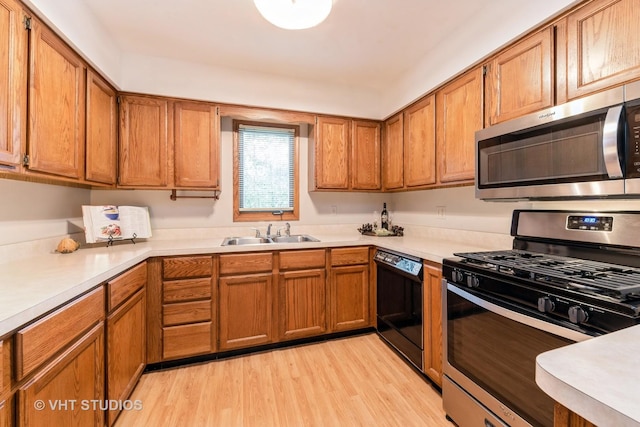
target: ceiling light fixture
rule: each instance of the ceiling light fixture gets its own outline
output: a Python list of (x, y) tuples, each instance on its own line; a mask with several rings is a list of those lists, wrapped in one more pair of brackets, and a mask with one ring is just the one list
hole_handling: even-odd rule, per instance
[(258, 10), (265, 19), (274, 25), (281, 28), (290, 30), (305, 29), (313, 27), (319, 24), (326, 19), (330, 12), (332, 7), (332, 0), (253, 0)]

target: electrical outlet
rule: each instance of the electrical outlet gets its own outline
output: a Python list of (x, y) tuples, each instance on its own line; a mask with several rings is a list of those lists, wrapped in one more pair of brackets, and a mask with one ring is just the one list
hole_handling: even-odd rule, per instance
[(335, 205), (331, 205), (331, 214), (333, 215), (337, 215), (338, 209), (337, 211), (337, 206)]
[(437, 218), (443, 220), (446, 218), (446, 206), (436, 206), (436, 210)]

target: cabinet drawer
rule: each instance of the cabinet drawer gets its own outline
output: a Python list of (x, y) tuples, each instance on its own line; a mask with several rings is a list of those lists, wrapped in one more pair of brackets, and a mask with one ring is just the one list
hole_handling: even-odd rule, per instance
[(347, 265), (360, 264), (365, 264), (369, 263), (369, 247), (354, 247), (352, 248), (339, 248), (331, 250), (331, 266)]
[(108, 282), (108, 300), (109, 304), (108, 309), (110, 311), (114, 309), (130, 296), (134, 294), (138, 290), (146, 285), (147, 279), (147, 265), (145, 261)]
[(207, 321), (211, 320), (211, 300), (205, 300), (203, 301), (197, 301), (163, 305), (163, 325), (166, 326)]
[(163, 258), (163, 278), (167, 279), (199, 277), (212, 275), (213, 265), (211, 256), (199, 256), (197, 257), (181, 257)]
[(168, 359), (180, 357), (186, 357), (205, 353), (209, 353), (213, 351), (212, 340), (212, 322), (168, 327), (163, 328), (163, 358)]
[(280, 253), (280, 269), (284, 270), (295, 269), (302, 269), (321, 268), (325, 266), (325, 250), (319, 250), (286, 251)]
[(236, 254), (220, 255), (220, 274), (249, 273), (253, 273), (271, 271), (273, 266), (273, 258), (272, 253), (245, 253), (241, 254)]
[(201, 278), (197, 279), (187, 279), (172, 281), (167, 281), (163, 282), (163, 303), (171, 303), (196, 300), (205, 299), (210, 299), (212, 294), (212, 284), (210, 278)]
[(20, 380), (73, 341), (92, 326), (104, 318), (104, 291), (102, 286), (97, 289), (77, 299), (36, 322), (16, 332), (16, 369), (17, 379)]

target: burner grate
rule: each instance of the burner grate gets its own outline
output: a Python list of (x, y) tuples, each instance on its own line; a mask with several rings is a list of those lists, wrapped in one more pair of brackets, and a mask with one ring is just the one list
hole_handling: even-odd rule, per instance
[(544, 254), (519, 250), (460, 253), (453, 254), (469, 261), (500, 272), (569, 288), (605, 294), (623, 298), (633, 295), (640, 295), (640, 269), (611, 264), (575, 258)]

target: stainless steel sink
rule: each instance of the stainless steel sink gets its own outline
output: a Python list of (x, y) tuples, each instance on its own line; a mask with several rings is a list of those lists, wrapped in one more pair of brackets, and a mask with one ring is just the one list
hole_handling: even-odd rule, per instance
[(228, 237), (222, 242), (222, 246), (239, 245), (265, 244), (273, 243), (272, 238), (260, 237)]
[(289, 236), (278, 236), (272, 237), (273, 243), (292, 243), (313, 242), (319, 242), (320, 240), (308, 235), (291, 235)]
[(315, 242), (321, 241), (309, 235), (291, 235), (289, 236), (258, 237), (228, 237), (224, 239), (221, 246), (243, 245), (270, 244), (271, 243), (292, 243)]

